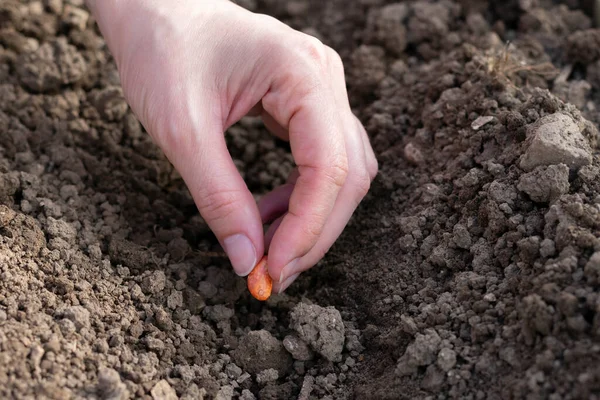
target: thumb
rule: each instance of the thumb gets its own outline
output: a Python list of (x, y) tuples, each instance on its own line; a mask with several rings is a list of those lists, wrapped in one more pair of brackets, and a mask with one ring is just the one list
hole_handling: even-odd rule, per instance
[(228, 256), (236, 273), (240, 276), (248, 275), (264, 253), (263, 227), (257, 204), (232, 160), (227, 148), (223, 134), (216, 129), (215, 132), (192, 135), (190, 141), (178, 141), (176, 151), (170, 151), (173, 164), (184, 180), (202, 216), (218, 239)]

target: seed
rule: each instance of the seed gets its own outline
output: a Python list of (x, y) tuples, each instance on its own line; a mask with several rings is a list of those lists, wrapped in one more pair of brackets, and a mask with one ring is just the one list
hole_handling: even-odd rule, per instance
[(247, 280), (248, 288), (253, 297), (260, 301), (266, 301), (270, 297), (272, 290), (272, 280), (269, 274), (267, 264), (267, 256), (263, 256), (261, 260), (257, 264), (249, 275)]

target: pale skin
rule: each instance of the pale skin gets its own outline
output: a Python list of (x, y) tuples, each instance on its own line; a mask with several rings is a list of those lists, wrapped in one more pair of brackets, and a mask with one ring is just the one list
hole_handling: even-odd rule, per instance
[[(264, 254), (268, 254), (268, 270), (274, 282), (273, 291), (280, 294), (301, 274), (313, 266), (323, 257), (340, 235), (357, 207), (367, 193), (379, 167), (363, 126), (351, 111), (347, 94), (342, 61), (336, 52), (318, 40), (295, 30), (268, 16), (252, 13), (226, 0), (87, 0), (87, 4), (96, 19), (108, 46), (116, 61), (126, 99), (139, 120), (183, 178), (201, 214), (225, 250), (236, 273), (246, 277)], [(235, 166), (226, 146), (223, 132), (246, 115), (260, 116), (272, 134), (289, 142), (297, 168), (289, 177), (288, 183), (263, 197), (257, 204)], [(272, 223), (265, 236), (264, 223)]]

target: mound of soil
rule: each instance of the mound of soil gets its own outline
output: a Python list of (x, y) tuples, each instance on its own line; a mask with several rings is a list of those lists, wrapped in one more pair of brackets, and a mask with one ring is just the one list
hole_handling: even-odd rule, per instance
[[(328, 256), (282, 295), (260, 304), (249, 296), (244, 280), (235, 276), (181, 180), (135, 118), (123, 98), (116, 69), (93, 20), (79, 0), (3, 0), (0, 11), (0, 398), (294, 399), (509, 398), (587, 399), (600, 397), (600, 159), (597, 152), (600, 111), (600, 31), (592, 27), (590, 2), (431, 0), (401, 1), (355, 0), (350, 8), (345, 0), (237, 0), (243, 7), (275, 16), (295, 28), (318, 37), (342, 54), (352, 105), (371, 136), (382, 169), (369, 194)], [(270, 137), (259, 120), (245, 119), (227, 132), (228, 146), (250, 188), (259, 196), (284, 181), (293, 164), (285, 145)]]

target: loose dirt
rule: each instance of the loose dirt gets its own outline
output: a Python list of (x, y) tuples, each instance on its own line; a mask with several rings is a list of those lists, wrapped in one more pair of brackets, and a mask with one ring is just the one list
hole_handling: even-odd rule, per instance
[[(600, 31), (592, 26), (589, 1), (440, 1), (331, 0), (247, 0), (238, 2), (251, 10), (271, 14), (293, 27), (319, 37), (343, 56), (352, 105), (370, 134), (382, 170), (345, 232), (323, 261), (283, 294), (261, 304), (250, 296), (244, 280), (235, 276), (180, 178), (141, 127), (123, 99), (116, 68), (92, 19), (79, 0), (1, 1), (0, 10), (0, 398), (197, 399), (495, 399), (514, 398), (587, 399), (600, 397), (600, 160), (597, 151), (600, 110)], [(285, 145), (270, 137), (259, 120), (245, 119), (227, 132), (228, 146), (250, 188), (258, 196), (284, 182), (293, 164)]]

